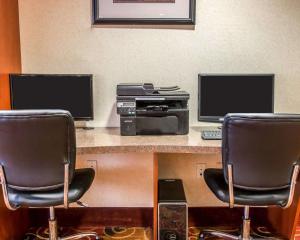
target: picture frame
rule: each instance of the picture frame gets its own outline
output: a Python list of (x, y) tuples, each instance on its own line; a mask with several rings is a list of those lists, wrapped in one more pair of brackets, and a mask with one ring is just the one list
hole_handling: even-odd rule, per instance
[(93, 25), (98, 25), (105, 24), (109, 25), (113, 24), (120, 25), (131, 25), (129, 24), (138, 25), (195, 25), (196, 0), (92, 0), (92, 13), (93, 11), (92, 21)]

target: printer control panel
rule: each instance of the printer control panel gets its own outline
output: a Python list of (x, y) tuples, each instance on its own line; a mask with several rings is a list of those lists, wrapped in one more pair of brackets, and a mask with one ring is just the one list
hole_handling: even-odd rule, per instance
[(136, 101), (118, 101), (117, 104), (117, 113), (121, 115), (135, 115), (136, 111)]

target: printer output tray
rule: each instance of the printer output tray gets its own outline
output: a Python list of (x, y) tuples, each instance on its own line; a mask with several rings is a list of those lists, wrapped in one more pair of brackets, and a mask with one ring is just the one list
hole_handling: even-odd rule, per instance
[[(138, 111), (137, 110), (135, 118), (131, 118), (130, 120), (126, 117), (121, 117), (121, 122), (129, 122), (134, 121), (134, 124), (129, 124), (132, 126), (129, 128), (121, 128), (121, 135), (156, 135), (167, 134), (171, 135), (173, 134), (179, 135), (188, 134), (189, 130), (188, 126), (189, 118), (189, 111), (186, 109), (181, 109), (179, 110), (170, 110), (166, 112), (164, 111), (160, 112)], [(131, 128), (135, 125), (135, 129)], [(130, 130), (128, 133), (127, 129)]]

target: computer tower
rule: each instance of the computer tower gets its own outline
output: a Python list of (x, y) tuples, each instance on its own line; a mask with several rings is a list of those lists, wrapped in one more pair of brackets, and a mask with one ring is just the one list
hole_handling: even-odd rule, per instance
[(184, 191), (182, 180), (178, 179), (161, 179), (158, 183), (158, 240), (188, 240), (188, 208)]

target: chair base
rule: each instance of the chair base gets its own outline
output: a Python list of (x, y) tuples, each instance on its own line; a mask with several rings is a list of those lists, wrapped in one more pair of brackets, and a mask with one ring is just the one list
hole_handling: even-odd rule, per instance
[(201, 231), (200, 235), (199, 236), (199, 240), (205, 240), (205, 237), (208, 236), (214, 236), (219, 237), (223, 239), (242, 240), (253, 240), (253, 239), (250, 235), (250, 231), (251, 231), (250, 227), (249, 210), (250, 209), (249, 206), (245, 206), (244, 211), (243, 224), (242, 228), (242, 232), (240, 236), (236, 236), (231, 234), (220, 232), (222, 231), (205, 230)]
[[(58, 236), (57, 225), (57, 221), (55, 217), (54, 207), (50, 207), (50, 211), (49, 226), (49, 240), (71, 240), (80, 239), (86, 237), (94, 237), (95, 239), (96, 240), (100, 240), (100, 238), (98, 234), (94, 232), (87, 232), (74, 234), (69, 236), (61, 237)], [(46, 239), (44, 238), (39, 238), (42, 239)]]

